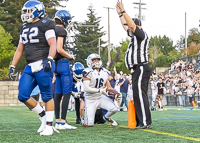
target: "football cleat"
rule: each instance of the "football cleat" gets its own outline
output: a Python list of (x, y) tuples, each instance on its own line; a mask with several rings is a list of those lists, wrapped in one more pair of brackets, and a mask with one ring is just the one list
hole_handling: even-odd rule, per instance
[(60, 124), (55, 123), (57, 124), (55, 124), (55, 129), (59, 129), (60, 128)]
[(41, 120), (41, 124), (38, 130), (36, 131), (39, 133), (43, 131), (45, 127), (46, 123), (46, 116), (41, 117), (39, 119)]
[(81, 125), (85, 124), (84, 123), (84, 117), (81, 117)]
[(108, 122), (113, 126), (118, 126), (118, 123), (114, 120), (111, 118), (103, 116), (103, 119)]
[(77, 129), (77, 127), (72, 126), (66, 123), (64, 125), (60, 124), (59, 129), (61, 130), (66, 129), (70, 130)]
[(58, 129), (57, 131), (53, 126), (46, 125), (44, 129), (40, 134), (40, 136), (48, 136), (53, 134), (53, 131), (55, 131), (59, 133)]

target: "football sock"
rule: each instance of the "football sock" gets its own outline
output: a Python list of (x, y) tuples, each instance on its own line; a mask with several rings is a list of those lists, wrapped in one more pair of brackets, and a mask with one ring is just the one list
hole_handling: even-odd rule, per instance
[(61, 103), (62, 94), (55, 93), (54, 97), (55, 111), (55, 118), (58, 119), (59, 119), (60, 109), (60, 101)]
[(60, 122), (56, 122), (57, 125), (58, 123), (58, 125), (62, 123)]
[(61, 119), (67, 120), (66, 119), (66, 117), (69, 103), (70, 95), (70, 93), (62, 95), (65, 97), (63, 97), (62, 108)]
[(37, 105), (32, 109), (31, 110), (35, 112), (41, 117), (43, 117), (45, 115), (45, 111), (43, 109), (39, 104), (38, 102)]
[(75, 104), (76, 116), (79, 121), (80, 119), (80, 99), (79, 98), (75, 98)]
[(54, 111), (46, 111), (46, 121), (47, 125), (52, 126), (52, 124), (54, 116)]

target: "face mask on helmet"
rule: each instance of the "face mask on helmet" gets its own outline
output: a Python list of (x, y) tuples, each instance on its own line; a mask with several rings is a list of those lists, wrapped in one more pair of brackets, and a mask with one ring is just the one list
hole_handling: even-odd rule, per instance
[[(94, 53), (92, 54), (90, 54), (87, 59), (86, 62), (87, 60), (87, 64), (89, 68), (101, 68), (102, 66), (102, 62), (101, 58), (98, 54)], [(94, 59), (98, 59), (98, 62), (93, 62), (93, 60), (96, 60)]]
[(26, 22), (31, 23), (34, 19), (42, 17), (44, 17), (45, 9), (44, 4), (39, 1), (35, 0), (37, 1), (29, 1), (25, 3), (21, 11), (21, 18), (23, 22)]
[(68, 11), (64, 10), (60, 10), (56, 12), (54, 19), (59, 19), (64, 26), (65, 27), (70, 24), (72, 18), (70, 13)]
[(84, 69), (84, 65), (82, 63), (78, 62), (74, 63), (74, 65), (72, 67), (72, 72), (74, 80), (79, 81), (81, 81), (83, 77), (82, 72)]

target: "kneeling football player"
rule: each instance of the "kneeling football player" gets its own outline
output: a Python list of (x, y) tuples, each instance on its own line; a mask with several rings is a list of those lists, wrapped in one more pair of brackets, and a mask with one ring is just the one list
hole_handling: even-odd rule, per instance
[(83, 82), (85, 94), (85, 116), (84, 123), (83, 125), (87, 127), (92, 127), (94, 124), (94, 119), (97, 108), (101, 108), (107, 110), (108, 112), (103, 116), (104, 120), (105, 120), (111, 124), (111, 125), (116, 126), (118, 125), (116, 121), (111, 118), (110, 117), (118, 111), (118, 109), (114, 102), (109, 98), (106, 89), (107, 86), (107, 90), (112, 89), (112, 88), (109, 82), (108, 77), (110, 72), (106, 69), (102, 67), (102, 62), (101, 58), (98, 54), (94, 53), (88, 56), (86, 60), (88, 68), (87, 68), (83, 70)]

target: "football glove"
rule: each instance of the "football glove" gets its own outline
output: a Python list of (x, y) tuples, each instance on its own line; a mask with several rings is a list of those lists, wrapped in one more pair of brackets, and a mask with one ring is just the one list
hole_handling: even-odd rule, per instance
[(44, 72), (51, 72), (52, 65), (53, 61), (53, 57), (49, 56), (48, 57), (47, 59), (44, 63), (43, 61), (44, 68)]
[(15, 66), (11, 65), (9, 68), (9, 77), (12, 81), (13, 79), (14, 76), (13, 76), (15, 68)]
[(75, 92), (74, 95), (75, 98), (80, 98), (80, 93), (79, 92)]
[(117, 93), (119, 94), (115, 95), (115, 99), (118, 101), (120, 101), (121, 97), (122, 99), (122, 94), (121, 93)]
[(109, 96), (107, 90), (106, 91), (107, 87), (106, 87), (102, 89), (100, 89), (100, 93), (105, 94), (107, 96)]

